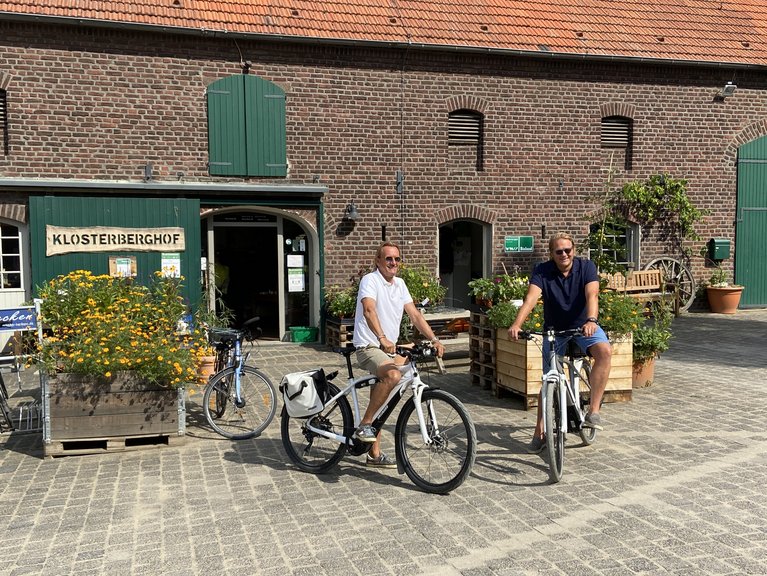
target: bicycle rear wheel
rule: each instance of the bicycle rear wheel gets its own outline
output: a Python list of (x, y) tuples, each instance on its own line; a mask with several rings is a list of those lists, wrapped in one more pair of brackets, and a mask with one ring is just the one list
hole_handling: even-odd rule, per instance
[(476, 456), (476, 433), (472, 420), (462, 403), (454, 396), (442, 390), (426, 389), (422, 393), (421, 402), (430, 443), (425, 443), (422, 435), (414, 398), (410, 399), (403, 407), (397, 421), (395, 433), (396, 456), (409, 478), (420, 488), (429, 493), (448, 493), (462, 484), (470, 473)]
[[(281, 435), (284, 448), (290, 460), (301, 470), (317, 474), (327, 472), (342, 459), (346, 451), (346, 445), (319, 435), (307, 429), (307, 424), (319, 429), (350, 437), (354, 430), (352, 412), (346, 397), (342, 396), (326, 407), (321, 413), (307, 418), (291, 418), (283, 407), (281, 418)], [(333, 383), (328, 383), (327, 396), (333, 398), (340, 390)]]
[[(588, 408), (590, 401), (590, 370), (591, 366), (588, 361), (583, 361), (579, 374), (581, 384), (580, 397), (580, 407), (584, 414), (588, 412)], [(584, 445), (591, 445), (595, 440), (598, 432), (596, 428), (588, 427), (582, 427), (579, 431), (579, 435)]]
[(213, 376), (207, 385), (203, 399), (203, 411), (208, 422), (215, 431), (224, 437), (237, 440), (252, 438), (260, 434), (270, 424), (276, 412), (276, 396), (274, 388), (266, 375), (252, 367), (246, 365), (242, 367), (240, 375), (240, 401), (236, 398), (235, 368), (231, 367), (219, 372)]
[(544, 415), (546, 431), (546, 445), (548, 454), (549, 468), (549, 476), (552, 482), (556, 483), (561, 479), (563, 471), (564, 459), (564, 431), (562, 417), (560, 390), (561, 383), (557, 381), (548, 382), (546, 398), (546, 407)]

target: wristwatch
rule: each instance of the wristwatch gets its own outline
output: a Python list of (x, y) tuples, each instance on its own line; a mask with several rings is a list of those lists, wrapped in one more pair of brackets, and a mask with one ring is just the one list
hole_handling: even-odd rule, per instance
[(596, 317), (588, 317), (587, 320), (587, 322), (592, 322), (596, 324), (598, 324), (598, 321)]

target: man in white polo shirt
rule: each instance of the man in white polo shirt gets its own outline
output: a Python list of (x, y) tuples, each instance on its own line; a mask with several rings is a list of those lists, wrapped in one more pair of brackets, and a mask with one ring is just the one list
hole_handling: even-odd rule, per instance
[(400, 249), (395, 243), (385, 242), (378, 249), (375, 260), (376, 269), (362, 278), (359, 287), (355, 317), (353, 343), (357, 350), (357, 360), (362, 369), (378, 376), (380, 382), (372, 387), (369, 404), (354, 437), (371, 445), (366, 460), (366, 466), (383, 467), (393, 467), (397, 464), (380, 450), (380, 432), (371, 426), (376, 411), (383, 405), (392, 389), (399, 383), (402, 374), (398, 367), (405, 363), (405, 358), (395, 354), (403, 311), (407, 312), (413, 325), (433, 343), (440, 358), (444, 352), (443, 346), (415, 305), (404, 281), (396, 276), (401, 260)]

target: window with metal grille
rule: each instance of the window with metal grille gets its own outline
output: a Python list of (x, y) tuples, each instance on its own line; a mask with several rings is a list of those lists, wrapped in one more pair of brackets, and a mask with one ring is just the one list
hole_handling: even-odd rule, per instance
[(448, 119), (448, 146), (473, 146), (476, 150), (476, 169), (480, 172), (483, 168), (483, 146), (484, 118), (482, 114), (471, 110), (461, 109), (450, 113)]
[(22, 241), (20, 229), (16, 226), (6, 223), (0, 223), (0, 290), (17, 290), (22, 288), (22, 256), (21, 251)]
[(607, 149), (621, 149), (625, 150), (625, 169), (630, 170), (632, 165), (633, 147), (633, 123), (632, 119), (621, 116), (610, 116), (602, 118), (601, 127), (601, 147)]
[(9, 148), (8, 137), (7, 101), (7, 94), (5, 90), (0, 89), (0, 149), (2, 149), (4, 155), (8, 155)]
[(600, 223), (591, 223), (590, 230), (589, 258), (597, 262), (606, 259), (613, 263), (621, 270), (628, 270), (636, 268), (639, 261), (639, 225), (632, 223), (608, 222), (604, 226), (604, 236), (599, 240), (597, 233), (600, 228)]

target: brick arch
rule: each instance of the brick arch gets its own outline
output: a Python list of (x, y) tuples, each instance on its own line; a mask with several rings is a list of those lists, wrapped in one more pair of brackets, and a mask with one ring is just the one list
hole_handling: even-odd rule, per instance
[(27, 207), (23, 204), (0, 204), (0, 218), (4, 218), (13, 221), (26, 224), (27, 222)]
[(460, 95), (447, 98), (445, 102), (446, 109), (448, 113), (461, 109), (473, 110), (484, 115), (487, 108), (487, 101), (476, 96)]
[(727, 166), (734, 166), (737, 159), (738, 148), (744, 145), (767, 135), (767, 119), (763, 119), (748, 125), (735, 135), (726, 147), (724, 151), (724, 161)]
[(614, 116), (619, 116), (632, 119), (634, 118), (636, 106), (635, 105), (623, 102), (608, 102), (600, 105), (600, 113), (602, 118)]
[(490, 224), (494, 224), (498, 216), (497, 212), (481, 206), (473, 204), (467, 204), (465, 205), (453, 205), (437, 211), (435, 215), (435, 219), (438, 226), (454, 220), (464, 220), (468, 219)]

